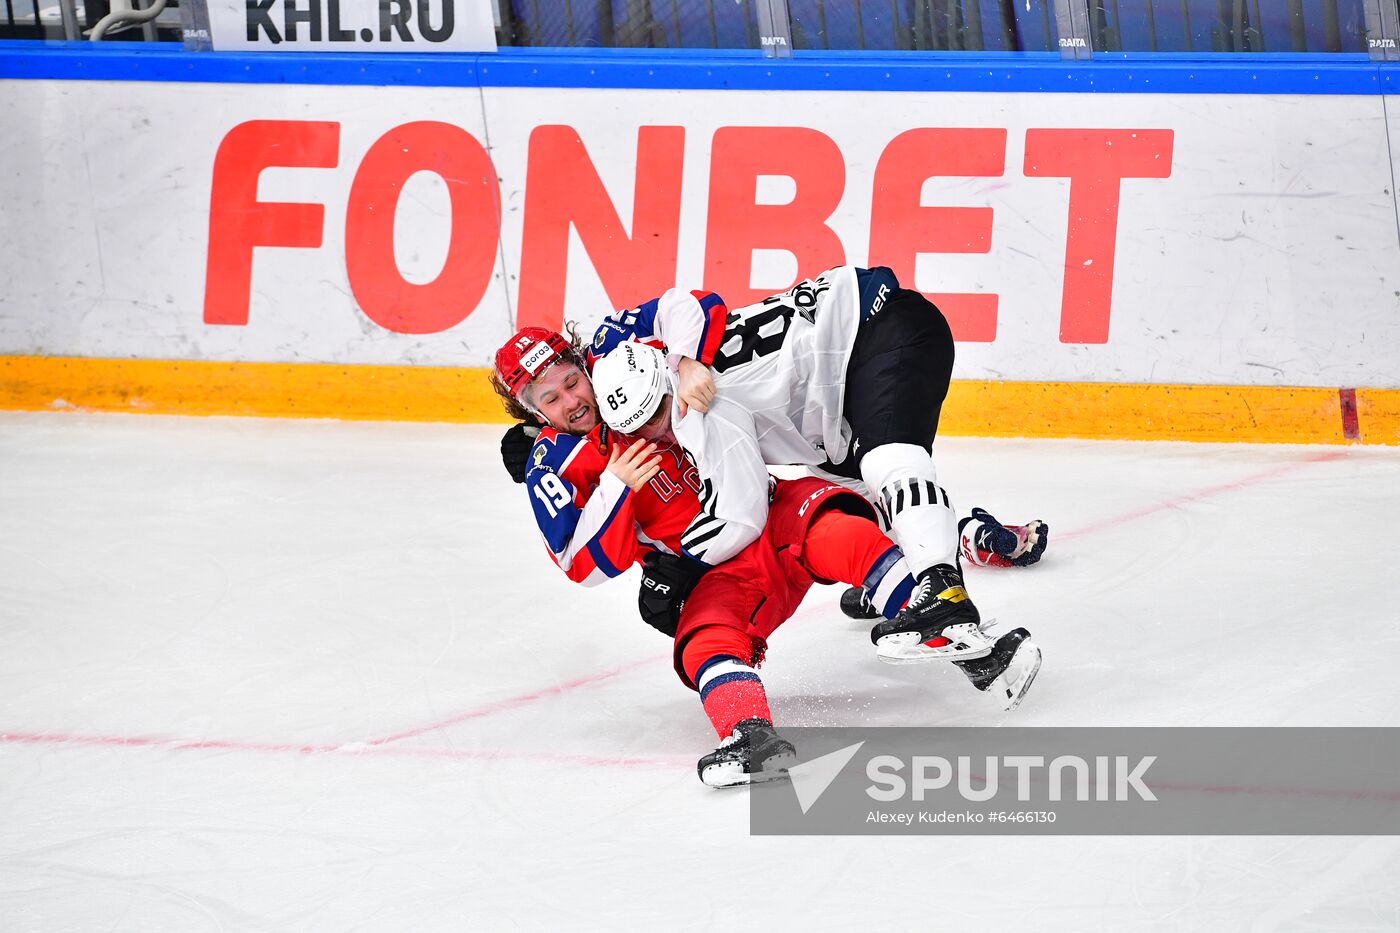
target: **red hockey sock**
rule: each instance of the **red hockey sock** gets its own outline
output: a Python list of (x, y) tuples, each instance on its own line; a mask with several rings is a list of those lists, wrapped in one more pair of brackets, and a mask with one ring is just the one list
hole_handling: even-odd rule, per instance
[(763, 685), (756, 671), (748, 665), (731, 656), (717, 655), (702, 665), (698, 680), (699, 691), (704, 709), (721, 738), (729, 736), (738, 722), (753, 718), (773, 722)]
[(866, 582), (866, 577), (877, 563), (895, 544), (869, 519), (830, 509), (819, 514), (809, 526), (803, 546), (802, 557), (803, 564), (814, 577), (860, 586)]
[(763, 685), (756, 671), (748, 662), (753, 653), (753, 640), (745, 633), (729, 627), (716, 625), (700, 628), (688, 639), (683, 650), (682, 662), (687, 674), (700, 693), (702, 704), (720, 738), (729, 737), (737, 723), (752, 717), (773, 722)]

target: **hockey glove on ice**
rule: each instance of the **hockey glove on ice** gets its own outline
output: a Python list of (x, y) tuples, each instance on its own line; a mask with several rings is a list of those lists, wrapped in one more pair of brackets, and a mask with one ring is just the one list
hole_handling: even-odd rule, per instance
[(1038, 562), (1044, 553), (1048, 543), (1049, 525), (1037, 519), (1024, 526), (1003, 525), (982, 508), (974, 508), (970, 516), (961, 520), (959, 524), (962, 555), (971, 562), (983, 566), (1027, 566)]
[(703, 562), (654, 550), (644, 558), (638, 605), (639, 611), (644, 621), (669, 637), (675, 638), (681, 611), (685, 601), (709, 567)]
[(541, 425), (531, 422), (523, 422), (514, 425), (506, 431), (501, 441), (501, 455), (503, 464), (515, 483), (525, 483), (530, 451), (541, 429)]

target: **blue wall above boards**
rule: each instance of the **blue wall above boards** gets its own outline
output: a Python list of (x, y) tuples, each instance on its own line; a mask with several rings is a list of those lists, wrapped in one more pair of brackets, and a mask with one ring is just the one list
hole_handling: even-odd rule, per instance
[(789, 60), (766, 59), (755, 50), (507, 49), (492, 55), (457, 55), (188, 52), (173, 44), (0, 41), (0, 79), (41, 79), (469, 87), (557, 87), (760, 90), (1147, 93), (1379, 94), (1400, 92), (1400, 63), (1378, 63), (1361, 54), (1267, 54), (1192, 56), (1103, 54), (1090, 61), (1065, 61), (1056, 53), (942, 53), (798, 52)]

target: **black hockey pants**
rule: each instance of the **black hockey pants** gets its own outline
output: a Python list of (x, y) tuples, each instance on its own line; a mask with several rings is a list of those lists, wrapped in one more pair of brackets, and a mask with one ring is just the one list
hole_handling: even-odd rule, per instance
[(930, 450), (937, 431), (942, 405), (949, 387), (954, 360), (954, 343), (949, 324), (936, 306), (916, 290), (897, 288), (874, 315), (860, 325), (847, 368), (843, 414), (852, 429), (852, 450), (841, 464), (824, 463), (820, 468), (840, 476), (860, 479), (859, 462), (868, 450), (890, 443), (914, 444)]

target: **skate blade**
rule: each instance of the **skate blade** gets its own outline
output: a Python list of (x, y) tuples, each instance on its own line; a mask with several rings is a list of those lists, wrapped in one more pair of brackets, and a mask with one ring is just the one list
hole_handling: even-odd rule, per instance
[(796, 756), (791, 754), (780, 754), (769, 760), (764, 770), (754, 773), (745, 772), (741, 762), (725, 762), (707, 766), (701, 774), (701, 780), (708, 786), (715, 788), (735, 787), (778, 780), (785, 780), (789, 778), (787, 769), (797, 764)]
[(882, 637), (876, 644), (876, 655), (879, 660), (891, 664), (910, 664), (937, 661), (972, 660), (985, 657), (991, 653), (995, 643), (976, 626), (966, 624), (947, 627), (942, 633), (949, 643), (937, 646), (930, 646), (922, 642), (918, 632), (896, 633)]
[(996, 692), (1004, 710), (1009, 712), (1015, 710), (1029, 691), (1042, 665), (1042, 652), (1032, 641), (1028, 640), (1021, 644), (1007, 669), (988, 686), (988, 692)]

